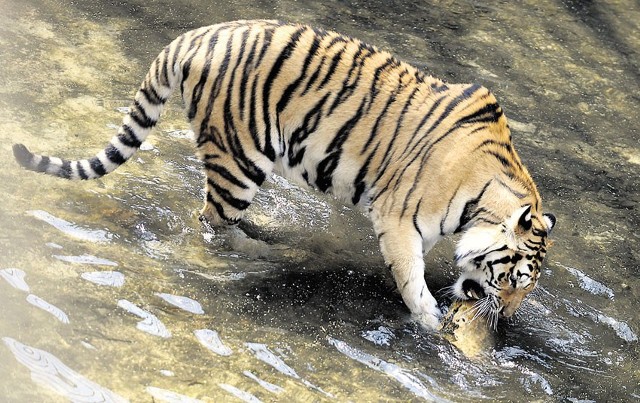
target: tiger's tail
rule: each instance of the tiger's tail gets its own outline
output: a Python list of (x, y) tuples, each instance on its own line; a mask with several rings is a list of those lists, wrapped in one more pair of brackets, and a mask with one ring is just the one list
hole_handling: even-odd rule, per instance
[(76, 160), (67, 160), (56, 157), (45, 156), (32, 153), (22, 144), (13, 144), (13, 153), (18, 163), (26, 169), (73, 180), (79, 180), (99, 178), (111, 172), (131, 158), (141, 145), (158, 121), (165, 103), (173, 91), (180, 79), (181, 73), (177, 66), (171, 63), (172, 58), (168, 57), (173, 53), (170, 44), (155, 60), (136, 94), (130, 110), (124, 118), (118, 132), (104, 149), (91, 158)]

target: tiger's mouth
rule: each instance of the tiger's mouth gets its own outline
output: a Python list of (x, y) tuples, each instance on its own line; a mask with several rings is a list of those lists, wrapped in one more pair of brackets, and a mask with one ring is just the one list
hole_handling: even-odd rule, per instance
[(472, 299), (479, 300), (486, 297), (486, 294), (483, 287), (477, 281), (470, 279), (465, 279), (461, 286), (462, 292), (467, 298)]

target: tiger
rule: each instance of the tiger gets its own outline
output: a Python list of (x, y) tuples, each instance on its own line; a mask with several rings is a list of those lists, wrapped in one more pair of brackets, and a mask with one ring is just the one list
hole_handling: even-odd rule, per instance
[(166, 46), (152, 63), (121, 125), (106, 147), (90, 159), (70, 160), (34, 154), (21, 144), (13, 144), (14, 159), (25, 169), (74, 180), (96, 179), (110, 173), (130, 159), (157, 124), (163, 107), (174, 90), (179, 87), (187, 119), (194, 134), (196, 153), (204, 169), (206, 197), (199, 218), (217, 227), (238, 224), (262, 183), (274, 173), (362, 208), (371, 220), (383, 259), (411, 316), (427, 330), (436, 330), (442, 313), (425, 280), (425, 255), (446, 235), (461, 233), (453, 258), (462, 272), (451, 288), (456, 299), (477, 301), (478, 309), (493, 316), (510, 317), (537, 284), (547, 248), (547, 239), (557, 220), (552, 214), (542, 212), (541, 199), (535, 184), (515, 150), (505, 115), (491, 91), (478, 84), (453, 84), (434, 77), (384, 51), (349, 36), (311, 26), (268, 20), (241, 20), (204, 27), (184, 33)]

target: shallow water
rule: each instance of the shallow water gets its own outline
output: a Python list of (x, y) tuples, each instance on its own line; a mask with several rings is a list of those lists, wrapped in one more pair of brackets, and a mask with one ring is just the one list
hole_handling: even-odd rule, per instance
[[(0, 305), (0, 400), (12, 402), (51, 401), (171, 401), (356, 401), (399, 400), (474, 401), (636, 401), (640, 399), (640, 305), (639, 164), (640, 7), (634, 2), (530, 1), (488, 5), (471, 1), (340, 2), (280, 1), (242, 3), (156, 0), (117, 2), (30, 0), (0, 0), (0, 153), (0, 224)], [(239, 18), (277, 18), (319, 25), (353, 35), (384, 48), (448, 81), (481, 83), (494, 90), (511, 121), (517, 149), (537, 182), (547, 208), (560, 218), (539, 291), (525, 303), (517, 319), (500, 323), (490, 348), (470, 358), (443, 337), (426, 333), (412, 324), (380, 257), (367, 219), (361, 213), (319, 194), (306, 192), (277, 177), (260, 192), (243, 228), (250, 238), (205, 229), (195, 217), (201, 203), (201, 175), (177, 98), (168, 107), (158, 128), (132, 162), (102, 180), (76, 184), (26, 172), (13, 163), (11, 143), (23, 142), (35, 150), (70, 157), (86, 157), (107, 143), (153, 57), (176, 35), (194, 27)], [(451, 262), (453, 243), (444, 241), (427, 258), (427, 280), (436, 289), (453, 283), (457, 273)]]

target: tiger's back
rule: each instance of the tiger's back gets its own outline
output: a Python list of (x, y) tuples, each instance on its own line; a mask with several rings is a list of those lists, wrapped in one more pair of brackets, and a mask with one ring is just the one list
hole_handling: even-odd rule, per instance
[[(368, 208), (383, 253), (407, 306), (431, 328), (438, 313), (435, 302), (425, 284), (423, 255), (445, 234), (512, 220), (515, 213), (537, 223), (536, 246), (554, 224), (543, 218), (536, 187), (513, 149), (506, 119), (492, 94), (482, 86), (469, 84), (445, 84), (384, 52), (350, 37), (305, 26), (268, 21), (238, 21), (197, 29), (179, 37), (163, 50), (153, 63), (120, 130), (107, 147), (91, 159), (72, 161), (35, 155), (19, 144), (14, 147), (14, 154), (23, 167), (72, 179), (96, 178), (112, 171), (131, 157), (159, 119), (162, 107), (173, 90), (179, 86), (190, 123), (194, 131), (198, 155), (204, 164), (207, 181), (203, 217), (216, 224), (235, 223), (241, 218), (265, 178), (274, 170), (288, 178)], [(514, 227), (514, 235), (523, 232)]]

